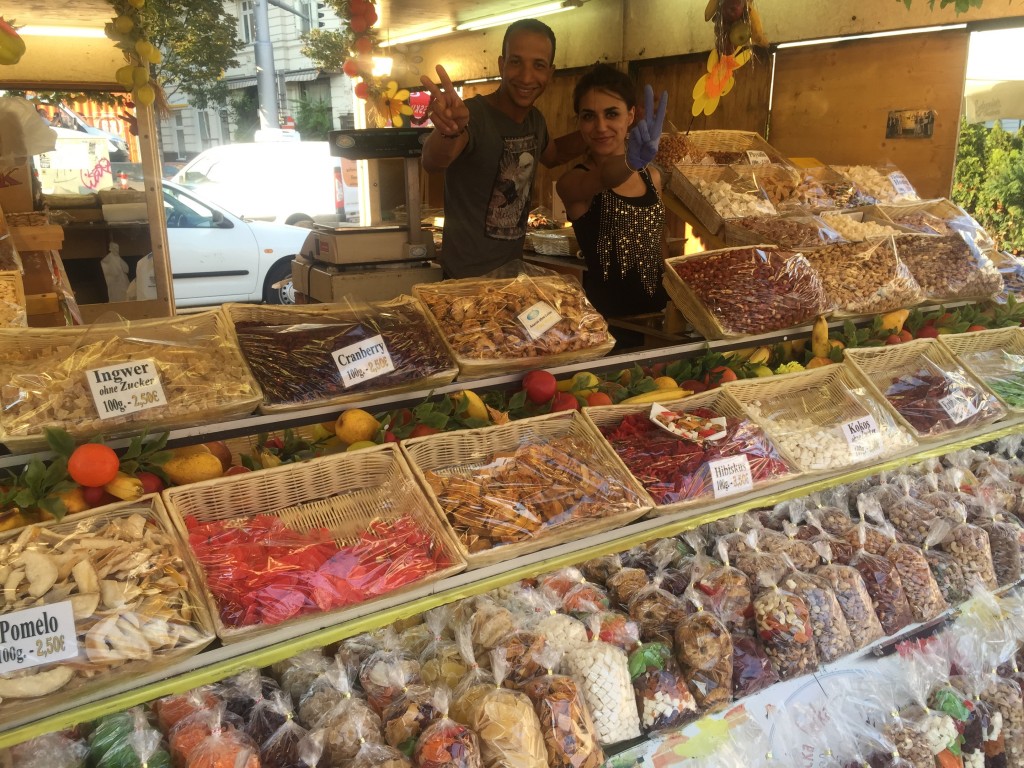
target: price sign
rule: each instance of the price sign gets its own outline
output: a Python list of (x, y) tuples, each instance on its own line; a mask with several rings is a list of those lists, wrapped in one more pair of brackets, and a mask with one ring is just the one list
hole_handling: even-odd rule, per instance
[(975, 403), (973, 399), (960, 390), (957, 390), (949, 395), (938, 400), (940, 406), (947, 414), (954, 424), (960, 424), (979, 412), (979, 408)]
[(707, 463), (711, 476), (713, 493), (715, 498), (719, 498), (751, 490), (753, 486), (753, 480), (748, 457), (744, 454), (712, 461)]
[(916, 191), (908, 179), (902, 172), (896, 171), (888, 175), (889, 180), (894, 190), (898, 196), (905, 197), (916, 197)]
[(876, 422), (870, 414), (863, 417), (841, 424), (841, 430), (847, 442), (852, 459), (858, 461), (873, 458), (882, 452), (881, 436)]
[(72, 604), (70, 600), (9, 613), (0, 617), (0, 675), (11, 672), (76, 657), (78, 653), (77, 641)]
[(359, 383), (372, 379), (395, 370), (394, 365), (382, 336), (377, 335), (331, 353), (338, 368), (343, 386), (347, 388)]
[(561, 320), (562, 316), (552, 307), (545, 302), (541, 301), (533, 305), (517, 316), (518, 319), (532, 339), (536, 340)]
[(150, 359), (131, 361), (94, 369), (88, 369), (85, 373), (97, 411), (101, 419), (107, 419), (125, 415), (157, 406), (166, 405), (166, 400), (155, 361)]
[(748, 161), (751, 165), (767, 165), (771, 164), (771, 159), (765, 152), (758, 150), (748, 150), (746, 153)]

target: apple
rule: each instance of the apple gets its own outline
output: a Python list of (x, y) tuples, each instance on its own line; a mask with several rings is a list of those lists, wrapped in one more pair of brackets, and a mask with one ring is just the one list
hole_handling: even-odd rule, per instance
[(224, 476), (238, 475), (248, 473), (252, 471), (249, 468), (242, 465), (237, 465), (229, 467), (224, 473)]
[(398, 443), (399, 439), (394, 432), (388, 430), (383, 433), (383, 442)]
[(420, 437), (439, 433), (441, 430), (438, 429), (425, 424), (418, 424), (410, 431), (410, 437)]
[(555, 396), (551, 412), (574, 410), (579, 410), (580, 406), (577, 396), (570, 392), (558, 392)]
[(934, 325), (926, 324), (919, 329), (917, 333), (917, 338), (936, 338), (939, 334), (938, 330)]
[(904, 341), (901, 336), (894, 334), (890, 334), (885, 340), (885, 345), (895, 345), (903, 343)]
[(231, 450), (224, 441), (213, 441), (205, 443), (210, 452), (220, 460), (222, 467), (225, 472), (233, 465), (233, 458)]
[(978, 324), (973, 324), (967, 328), (967, 332), (975, 332), (980, 331), (987, 330), (986, 326)]
[(141, 471), (136, 473), (135, 477), (142, 482), (144, 494), (158, 493), (164, 489), (165, 485), (162, 479), (157, 475), (153, 473), (145, 471)]
[(549, 402), (555, 396), (557, 389), (557, 381), (554, 375), (545, 370), (534, 370), (527, 373), (522, 380), (522, 387), (526, 392), (528, 400), (535, 404), (543, 404)]
[(111, 494), (105, 491), (101, 485), (97, 487), (83, 487), (82, 492), (83, 498), (90, 508), (93, 508), (120, 501)]

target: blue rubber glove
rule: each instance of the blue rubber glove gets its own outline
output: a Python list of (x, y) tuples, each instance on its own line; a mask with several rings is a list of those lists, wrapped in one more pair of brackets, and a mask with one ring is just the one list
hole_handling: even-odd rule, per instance
[(654, 109), (654, 95), (652, 86), (648, 84), (644, 89), (645, 109), (642, 117), (629, 133), (625, 155), (627, 164), (630, 168), (638, 170), (648, 165), (654, 158), (657, 153), (667, 108), (668, 96), (667, 91), (662, 92), (656, 116)]

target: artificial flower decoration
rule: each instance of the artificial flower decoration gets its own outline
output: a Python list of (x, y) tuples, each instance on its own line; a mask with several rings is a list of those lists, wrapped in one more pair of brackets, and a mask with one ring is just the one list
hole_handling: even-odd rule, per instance
[(744, 48), (733, 54), (721, 56), (716, 48), (710, 52), (707, 65), (707, 74), (701, 76), (695, 85), (692, 94), (693, 98), (692, 115), (696, 117), (702, 114), (709, 116), (716, 110), (721, 98), (728, 94), (735, 83), (734, 72), (748, 62), (752, 56), (752, 49)]
[(391, 124), (395, 127), (401, 127), (404, 123), (403, 116), (410, 116), (414, 113), (412, 107), (405, 102), (409, 99), (410, 93), (408, 89), (399, 89), (397, 81), (390, 79), (382, 96), (385, 103), (384, 115), (389, 117)]

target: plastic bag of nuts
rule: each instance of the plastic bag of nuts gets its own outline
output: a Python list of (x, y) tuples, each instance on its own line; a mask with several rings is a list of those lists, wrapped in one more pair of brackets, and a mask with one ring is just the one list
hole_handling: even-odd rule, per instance
[(794, 570), (785, 577), (782, 585), (784, 589), (798, 596), (808, 608), (819, 663), (830, 663), (850, 653), (854, 650), (852, 637), (843, 613), (834, 592), (827, 580), (819, 576)]
[(821, 560), (810, 543), (802, 540), (797, 536), (798, 527), (791, 523), (784, 523), (782, 533), (766, 529), (761, 530), (758, 537), (758, 546), (764, 551), (782, 555), (789, 559), (797, 570), (808, 570), (817, 566)]
[(897, 542), (891, 546), (886, 556), (895, 567), (900, 576), (911, 610), (913, 621), (924, 622), (936, 617), (946, 610), (948, 606), (930, 569), (929, 564), (921, 549), (909, 544)]
[(1022, 573), (1022, 560), (1019, 528), (1006, 520), (1004, 516), (987, 507), (984, 514), (977, 517), (975, 521), (988, 535), (993, 565), (997, 583), (1000, 587), (1012, 584), (1020, 580)]
[[(802, 254), (769, 246), (760, 246), (712, 251), (701, 254), (668, 260), (667, 265), (675, 274), (666, 276), (669, 285), (674, 275), (684, 283), (711, 316), (723, 335), (759, 334), (803, 324), (820, 315), (829, 305), (821, 280)], [(680, 306), (685, 315), (690, 307)], [(728, 280), (721, 279), (723, 274), (730, 275)]]
[(891, 237), (854, 243), (838, 243), (805, 252), (810, 264), (819, 274), (830, 303), (840, 312), (856, 315), (885, 312), (918, 304), (924, 299), (923, 291), (908, 268), (898, 257)]
[(757, 631), (776, 672), (781, 680), (788, 680), (814, 671), (818, 666), (813, 627), (808, 606), (798, 595), (783, 588), (775, 574), (766, 571), (759, 576), (759, 589), (753, 601)]
[(657, 642), (641, 645), (629, 655), (629, 669), (637, 699), (637, 705), (641, 720), (641, 725), (645, 733), (677, 727), (697, 714), (697, 706), (678, 667), (673, 658), (671, 648), (664, 643)]
[(680, 621), (684, 619), (686, 612), (680, 598), (660, 588), (661, 575), (655, 577), (651, 584), (634, 594), (629, 603), (628, 611), (630, 616), (639, 625), (641, 640), (648, 642), (662, 641), (671, 644), (674, 630)]
[(733, 656), (733, 671), (732, 686), (734, 698), (738, 699), (766, 689), (780, 680), (762, 645), (753, 636), (733, 634), (732, 638)]
[(936, 547), (946, 538), (954, 524), (945, 518), (934, 521), (922, 547), (922, 551), (938, 587), (948, 605), (955, 607), (967, 600), (970, 594), (970, 588), (958, 558)]
[(857, 569), (849, 565), (831, 562), (826, 544), (821, 549), (824, 564), (815, 569), (813, 573), (822, 579), (831, 587), (845, 619), (850, 634), (853, 650), (860, 650), (885, 635), (872, 604), (872, 600), (863, 578)]
[(985, 529), (963, 522), (953, 526), (940, 545), (941, 549), (956, 558), (963, 572), (968, 588), (980, 585), (991, 590), (997, 588), (997, 583), (988, 536)]
[(793, 216), (748, 216), (733, 220), (726, 224), (726, 234), (733, 232), (740, 233), (735, 239), (743, 238), (746, 243), (755, 240), (760, 243), (772, 244), (790, 250), (803, 250), (843, 241), (842, 236), (820, 218), (808, 215), (795, 215)]
[(893, 635), (911, 623), (912, 617), (911, 612), (899, 573), (893, 563), (885, 557), (868, 552), (862, 547), (855, 554), (850, 563), (861, 575), (871, 597), (873, 608), (886, 635)]
[(691, 593), (689, 598), (698, 610), (681, 621), (674, 632), (676, 658), (695, 701), (702, 712), (714, 711), (729, 703), (732, 695), (733, 656), (732, 639), (727, 628), (713, 613), (704, 610), (701, 598)]
[(910, 495), (911, 478), (907, 477), (897, 478), (896, 486), (902, 490), (901, 494), (887, 503), (885, 507), (885, 517), (896, 530), (900, 538), (907, 543), (920, 547), (924, 542), (931, 525), (938, 513), (933, 506)]
[(749, 580), (746, 574), (730, 565), (727, 547), (720, 541), (717, 548), (722, 562), (721, 566), (706, 558), (697, 570), (693, 588), (707, 604), (709, 609), (718, 617), (732, 634), (754, 635), (752, 596)]
[(832, 168), (848, 179), (863, 193), (871, 197), (880, 204), (889, 204), (915, 202), (921, 199), (905, 175), (894, 166), (888, 165), (877, 166), (867, 165), (832, 166)]
[(1003, 278), (989, 257), (967, 238), (958, 233), (950, 236), (935, 236), (908, 234), (895, 237), (897, 253), (920, 285), (926, 300), (949, 301), (975, 299), (987, 299), (1003, 290)]

